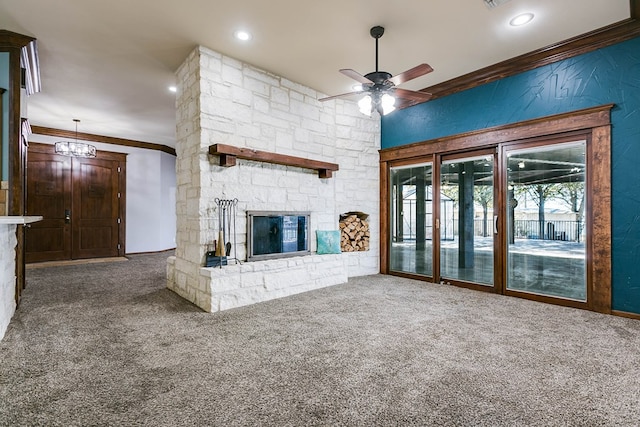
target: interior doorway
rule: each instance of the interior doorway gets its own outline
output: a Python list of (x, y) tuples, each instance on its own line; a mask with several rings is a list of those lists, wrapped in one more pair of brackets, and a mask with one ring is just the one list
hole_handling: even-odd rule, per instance
[(120, 256), (124, 255), (126, 154), (99, 151), (96, 158), (69, 157), (56, 154), (53, 145), (31, 143), (28, 150), (26, 174), (27, 178), (26, 202), (28, 215), (42, 215), (44, 219), (27, 229), (25, 239), (26, 263)]

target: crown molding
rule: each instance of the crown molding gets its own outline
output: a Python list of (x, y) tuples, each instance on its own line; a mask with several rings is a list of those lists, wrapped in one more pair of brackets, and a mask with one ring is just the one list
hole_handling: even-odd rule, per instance
[(126, 139), (99, 135), (58, 129), (32, 125), (31, 128), (33, 134), (63, 138), (83, 140), (97, 143), (101, 143), (139, 148), (160, 151), (171, 155), (176, 156), (176, 152), (174, 148), (164, 145)]
[(13, 48), (20, 49), (26, 46), (30, 43), (36, 40), (35, 38), (6, 30), (2, 29), (0, 32), (0, 48)]
[[(640, 36), (640, 0), (630, 0), (630, 18), (548, 46), (492, 65), (444, 82), (422, 89), (423, 92), (431, 93), (432, 97), (429, 101), (463, 91), (553, 63), (557, 62), (612, 45)], [(421, 103), (415, 101), (401, 103), (398, 108), (404, 108)]]

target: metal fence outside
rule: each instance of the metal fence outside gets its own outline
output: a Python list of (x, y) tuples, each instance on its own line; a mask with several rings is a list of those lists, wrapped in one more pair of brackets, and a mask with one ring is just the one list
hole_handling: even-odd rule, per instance
[[(513, 229), (515, 238), (542, 240), (555, 240), (576, 242), (580, 242), (582, 238), (583, 224), (579, 221), (553, 220), (548, 221), (530, 220), (515, 220)], [(477, 236), (484, 236), (486, 231), (487, 235), (491, 234), (493, 229), (492, 219), (487, 218), (486, 229), (483, 227), (483, 219), (474, 221), (474, 234)]]

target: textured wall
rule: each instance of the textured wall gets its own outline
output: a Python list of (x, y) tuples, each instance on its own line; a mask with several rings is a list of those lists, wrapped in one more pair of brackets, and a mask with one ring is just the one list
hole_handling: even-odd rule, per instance
[(387, 148), (480, 129), (611, 103), (617, 104), (612, 111), (612, 174), (613, 294), (612, 309), (640, 313), (640, 239), (640, 170), (637, 165), (640, 158), (640, 38), (631, 40), (469, 90), (400, 111), (384, 118), (382, 122), (382, 147)]

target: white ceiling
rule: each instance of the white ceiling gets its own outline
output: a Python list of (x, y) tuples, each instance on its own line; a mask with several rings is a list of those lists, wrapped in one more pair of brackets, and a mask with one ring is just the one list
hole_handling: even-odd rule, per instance
[[(422, 62), (428, 62), (436, 71), (400, 86), (409, 89), (418, 90), (625, 19), (630, 17), (629, 0), (511, 0), (496, 8), (488, 9), (482, 0), (329, 0), (319, 1), (273, 0), (107, 0), (0, 0), (0, 28), (35, 37), (38, 42), (43, 90), (28, 99), (29, 120), (34, 125), (70, 130), (75, 130), (74, 117), (81, 120), (78, 130), (83, 132), (175, 146), (175, 95), (166, 89), (175, 82), (174, 72), (195, 46), (202, 45), (330, 95), (349, 91), (355, 82), (337, 72), (341, 68), (351, 68), (363, 74), (375, 70), (375, 42), (368, 32), (373, 25), (382, 25), (387, 30), (379, 42), (381, 69), (395, 75)], [(509, 27), (508, 20), (522, 12), (533, 12), (536, 18), (524, 27)], [(232, 37), (236, 29), (246, 29), (254, 35), (250, 42), (239, 42)]]

